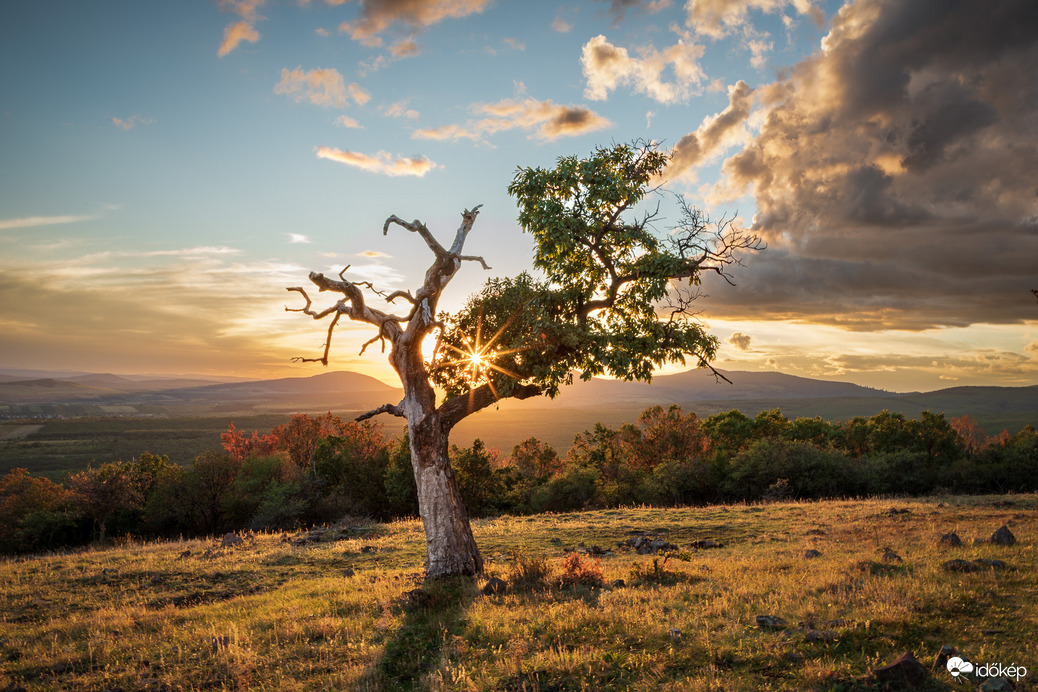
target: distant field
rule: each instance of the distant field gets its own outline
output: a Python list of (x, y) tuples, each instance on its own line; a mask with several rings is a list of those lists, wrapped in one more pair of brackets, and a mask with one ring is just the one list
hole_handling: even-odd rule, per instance
[[(258, 414), (229, 411), (218, 415), (146, 418), (93, 416), (84, 418), (32, 420), (0, 424), (0, 475), (15, 467), (27, 467), (32, 473), (58, 480), (93, 463), (130, 459), (146, 452), (169, 455), (172, 461), (184, 465), (206, 450), (219, 448), (221, 434), (232, 420), (239, 429), (266, 431), (287, 421), (293, 411), (323, 412), (330, 409), (318, 406), (290, 408), (286, 405), (283, 411)], [(452, 432), (451, 443), (468, 447), (476, 437), (507, 455), (515, 445), (533, 435), (565, 454), (576, 435), (600, 422), (614, 427), (636, 421), (644, 406), (625, 401), (611, 407), (600, 401), (595, 409), (560, 406), (547, 400), (507, 401), (464, 419)], [(916, 419), (922, 410), (945, 412), (950, 417), (971, 413), (990, 435), (1005, 429), (1014, 434), (1026, 425), (1038, 426), (1038, 413), (1030, 399), (1000, 401), (988, 396), (972, 399), (944, 394), (940, 399), (930, 395), (892, 399), (869, 397), (834, 397), (784, 400), (779, 407), (788, 418), (819, 416), (836, 422), (858, 416), (871, 416), (886, 408)], [(681, 406), (686, 411), (695, 411), (701, 418), (737, 408), (750, 416), (777, 406), (774, 401), (764, 400), (687, 402)], [(404, 429), (401, 420), (387, 415), (375, 419), (383, 423), (388, 435), (398, 435)], [(335, 411), (339, 415), (349, 419), (362, 411)]]
[[(667, 509), (634, 508), (475, 521), (474, 532), (492, 575), (509, 583), (503, 595), (481, 595), (482, 579), (421, 584), (425, 537), (418, 521), (353, 526), (336, 541), (296, 547), (277, 534), (256, 535), (239, 548), (219, 550), (212, 540), (155, 543), (0, 561), (0, 688), (43, 690), (179, 690), (216, 689), (312, 690), (597, 690), (717, 691), (883, 689), (864, 676), (910, 651), (928, 670), (920, 691), (972, 689), (981, 681), (973, 673), (958, 681), (933, 660), (946, 644), (975, 665), (1024, 666), (1016, 690), (1033, 689), (1038, 670), (1038, 496), (1020, 495), (719, 506)], [(615, 553), (581, 563), (601, 567), (602, 583), (564, 584), (565, 564), (585, 545)], [(644, 533), (661, 537), (686, 552), (667, 561), (617, 546)], [(993, 545), (985, 540), (1005, 523), (1016, 536), (1015, 546)], [(547, 571), (522, 583), (511, 550), (523, 552), (522, 564)], [(992, 560), (961, 573), (942, 566), (954, 560)], [(940, 536), (954, 530), (964, 542), (959, 548), (940, 544)], [(708, 538), (721, 546), (696, 551), (691, 543)]]

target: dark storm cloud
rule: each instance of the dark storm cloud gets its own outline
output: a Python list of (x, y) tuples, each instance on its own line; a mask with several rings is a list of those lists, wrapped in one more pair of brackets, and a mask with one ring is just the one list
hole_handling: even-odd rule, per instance
[(947, 0), (861, 0), (842, 7), (820, 51), (796, 66), (788, 78), (755, 92), (767, 114), (754, 142), (724, 162), (729, 185), (753, 191), (759, 208), (753, 226), (771, 246), (737, 275), (737, 290), (714, 289), (708, 310), (718, 317), (786, 318), (840, 324), (855, 328), (918, 328), (986, 322), (1007, 323), (1036, 318), (1028, 290), (1038, 277), (1038, 44), (1038, 4), (1032, 0), (955, 1)]

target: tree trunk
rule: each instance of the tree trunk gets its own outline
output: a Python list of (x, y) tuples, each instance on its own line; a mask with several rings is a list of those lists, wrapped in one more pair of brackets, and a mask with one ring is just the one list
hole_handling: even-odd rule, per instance
[(409, 438), (420, 513), (427, 539), (427, 579), (455, 575), (475, 575), (483, 572), (483, 561), (471, 531), (468, 514), (463, 502), (448, 459), (448, 438), (439, 425), (438, 416), (434, 413), (415, 426), (410, 426)]
[(416, 484), (420, 516), (425, 530), (427, 545), (426, 578), (436, 578), (455, 575), (474, 575), (483, 573), (483, 561), (471, 531), (468, 514), (451, 467), (448, 451), (449, 429), (435, 405), (435, 396), (419, 350), (413, 343), (404, 338), (392, 348), (390, 359), (401, 378), (405, 395), (400, 407), (407, 421), (412, 464)]

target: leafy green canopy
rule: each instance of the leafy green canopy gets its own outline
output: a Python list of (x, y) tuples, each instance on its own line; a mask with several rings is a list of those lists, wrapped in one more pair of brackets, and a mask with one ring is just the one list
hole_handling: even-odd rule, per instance
[(655, 212), (636, 217), (633, 210), (654, 188), (650, 187), (667, 165), (667, 156), (651, 145), (620, 145), (599, 149), (587, 158), (561, 157), (553, 169), (519, 168), (508, 190), (518, 201), (520, 226), (536, 240), (535, 267), (544, 273), (545, 281), (524, 273), (513, 279), (491, 279), (455, 316), (441, 315), (441, 341), (431, 369), (433, 380), (453, 397), (487, 382), (499, 397), (509, 396), (520, 384), (535, 385), (555, 397), (561, 384), (571, 383), (575, 370), (584, 379), (605, 374), (623, 379), (649, 381), (655, 368), (667, 362), (683, 363), (690, 355), (702, 366), (714, 357), (719, 342), (691, 318), (690, 309), (702, 269), (718, 271), (735, 260), (734, 250), (757, 247), (756, 238), (748, 238), (726, 221), (714, 225), (681, 201), (685, 215), (678, 227), (660, 238), (652, 226)]

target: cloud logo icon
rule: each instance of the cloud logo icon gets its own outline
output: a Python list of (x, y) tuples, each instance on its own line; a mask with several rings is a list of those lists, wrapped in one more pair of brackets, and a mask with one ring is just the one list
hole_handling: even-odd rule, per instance
[(961, 674), (973, 672), (974, 668), (973, 664), (958, 657), (952, 657), (947, 662), (947, 669), (954, 678)]

